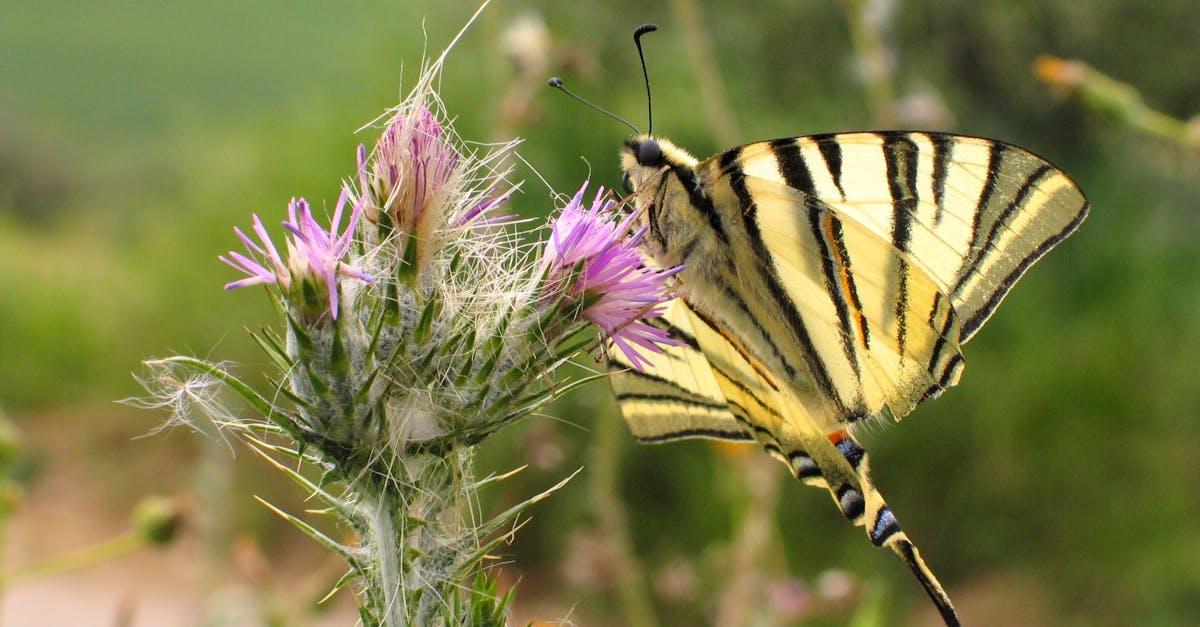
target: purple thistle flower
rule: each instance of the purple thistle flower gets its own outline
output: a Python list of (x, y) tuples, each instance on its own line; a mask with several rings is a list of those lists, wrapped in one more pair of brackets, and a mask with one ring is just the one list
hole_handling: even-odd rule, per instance
[(363, 194), (373, 196), (374, 204), (368, 210), (368, 218), (377, 222), (379, 212), (388, 212), (394, 225), (406, 232), (423, 234), (437, 225), (435, 220), (428, 220), (440, 214), (431, 211), (439, 206), (444, 199), (441, 194), (450, 181), (459, 162), (459, 156), (453, 146), (443, 135), (443, 128), (432, 112), (422, 106), (408, 115), (397, 114), (385, 130), (377, 143), (373, 161), (369, 164), (366, 148), (360, 145), (358, 153), (359, 173)]
[[(259, 246), (238, 227), (234, 227), (235, 233), (254, 257), (249, 257), (235, 251), (229, 251), (228, 256), (218, 256), (219, 260), (250, 277), (229, 283), (223, 287), (227, 290), (259, 284), (277, 283), (286, 290), (290, 287), (290, 276), (272, 241), (267, 234), (265, 228), (257, 214), (252, 214), (253, 230), (264, 246)], [(259, 263), (255, 257), (261, 257), (266, 258), (270, 268)]]
[(468, 210), (454, 222), (453, 226), (458, 227), (470, 226), (475, 227), (486, 226), (510, 222), (516, 218), (516, 214), (507, 214), (476, 220), (482, 216), (486, 216), (490, 212), (509, 200), (510, 194), (506, 194), (499, 196), (492, 197), (478, 203)]
[(310, 280), (328, 290), (331, 315), (336, 319), (338, 312), (337, 274), (369, 282), (374, 280), (361, 270), (342, 261), (349, 251), (355, 227), (362, 212), (362, 201), (354, 204), (346, 230), (339, 233), (344, 208), (348, 200), (348, 189), (342, 188), (328, 231), (320, 226), (313, 216), (307, 201), (303, 198), (290, 200), (287, 220), (282, 223), (291, 235), (286, 239), (288, 259), (285, 264), (258, 216), (253, 214), (254, 231), (262, 245), (256, 242), (235, 226), (236, 234), (250, 253), (249, 257), (233, 250), (219, 260), (250, 276), (225, 285), (226, 291), (252, 285), (276, 283), (285, 291), (290, 290), (295, 280)]
[(616, 202), (605, 199), (605, 190), (600, 188), (589, 208), (582, 207), (586, 182), (554, 221), (545, 256), (549, 264), (551, 284), (560, 285), (578, 270), (578, 275), (570, 286), (564, 288), (568, 296), (579, 298), (586, 306), (581, 315), (597, 326), (625, 355), (638, 370), (651, 363), (639, 352), (638, 347), (653, 352), (661, 352), (662, 345), (681, 345), (664, 331), (645, 322), (665, 313), (660, 305), (672, 299), (665, 281), (682, 270), (683, 266), (662, 270), (649, 267), (638, 248), (646, 228), (630, 235), (630, 228), (637, 215), (633, 214), (618, 223), (613, 220)]

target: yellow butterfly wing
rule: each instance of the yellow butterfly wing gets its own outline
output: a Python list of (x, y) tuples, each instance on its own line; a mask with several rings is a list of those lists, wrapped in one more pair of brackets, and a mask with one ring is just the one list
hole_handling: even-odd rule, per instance
[(622, 352), (614, 347), (608, 351), (611, 380), (621, 411), (635, 436), (643, 442), (661, 442), (691, 437), (758, 441), (770, 454), (787, 464), (793, 475), (810, 485), (826, 489), (848, 521), (865, 529), (873, 545), (891, 548), (913, 572), (948, 624), (957, 624), (957, 617), (947, 594), (869, 478), (867, 453), (845, 429), (832, 432), (787, 387), (781, 387), (755, 358), (719, 320), (681, 298), (672, 302), (664, 317), (654, 322), (682, 343), (650, 356), (652, 363), (645, 373), (635, 369)]
[[(676, 301), (663, 323), (686, 345), (669, 349), (646, 372), (660, 379), (650, 388), (646, 376), (625, 371), (621, 355), (613, 355), (614, 383), (626, 418), (639, 438), (656, 441), (696, 435), (758, 441), (807, 483), (827, 489), (848, 521), (864, 527), (874, 545), (891, 547), (912, 570), (948, 624), (959, 624), (949, 600), (869, 478), (867, 454), (845, 427), (866, 416), (900, 416), (957, 381), (962, 365), (960, 348), (984, 322), (1022, 274), (1052, 247), (1072, 232), (1087, 214), (1087, 201), (1067, 176), (1027, 151), (988, 140), (926, 133), (857, 133), (784, 139), (740, 147), (699, 163), (664, 140), (644, 137), (628, 142), (622, 165), (636, 185), (649, 187), (638, 206), (647, 209), (658, 255), (687, 266), (679, 276), (686, 301)], [(664, 162), (641, 164), (640, 143), (658, 141)]]
[(1087, 213), (1087, 200), (1065, 174), (1025, 150), (984, 139), (921, 133), (856, 133), (779, 140), (746, 145), (699, 164), (698, 169), (709, 183), (717, 206), (737, 206), (768, 265), (802, 315), (820, 365), (828, 371), (833, 394), (851, 418), (882, 413), (902, 417), (917, 404), (956, 383), (963, 364), (959, 349), (995, 309), (1019, 277), (1052, 246), (1074, 231)]
[(989, 139), (923, 132), (867, 132), (810, 136), (752, 144), (739, 149), (736, 165), (748, 176), (777, 181), (823, 201), (847, 219), (855, 220), (906, 253), (940, 286), (962, 321), (964, 343), (974, 335), (1025, 271), (1080, 225), (1089, 210), (1085, 195), (1067, 175), (1042, 158), (1022, 148)]
[(735, 416), (707, 360), (699, 348), (689, 307), (680, 298), (668, 303), (664, 316), (647, 321), (664, 330), (682, 345), (664, 346), (661, 353), (644, 353), (650, 364), (643, 370), (636, 369), (623, 352), (611, 345), (607, 352), (610, 380), (620, 410), (634, 436), (641, 442), (654, 443), (697, 437), (741, 441), (753, 440), (752, 428)]

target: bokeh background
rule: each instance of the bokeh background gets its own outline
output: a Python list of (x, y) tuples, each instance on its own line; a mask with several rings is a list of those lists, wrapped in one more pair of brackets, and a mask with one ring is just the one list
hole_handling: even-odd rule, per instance
[[(483, 142), (523, 137), (525, 193), (511, 203), (523, 216), (544, 216), (552, 207), (549, 188), (571, 192), (585, 177), (612, 186), (623, 128), (543, 87), (550, 74), (641, 125), (645, 96), (630, 33), (637, 24), (656, 21), (663, 30), (646, 38), (658, 130), (701, 155), (760, 138), (882, 127), (928, 128), (1001, 138), (1029, 147), (1068, 171), (1089, 195), (1094, 210), (1081, 229), (1026, 277), (967, 352), (962, 384), (898, 425), (866, 434), (877, 481), (971, 624), (1175, 625), (1200, 623), (1200, 237), (1200, 150), (1142, 132), (1129, 106), (1076, 97), (1039, 79), (1033, 61), (1045, 53), (1078, 60), (1137, 88), (1150, 106), (1182, 120), (1200, 112), (1200, 5), (1192, 0), (1129, 0), (611, 1), (596, 3), (506, 0), (492, 5), (448, 60), (441, 92), (461, 136)], [(352, 624), (356, 614), (346, 592), (317, 604), (342, 571), (334, 560), (251, 498), (255, 494), (294, 512), (304, 509), (303, 494), (249, 452), (179, 430), (147, 436), (164, 417), (113, 403), (140, 392), (133, 378), (143, 359), (179, 352), (236, 360), (248, 376), (266, 364), (242, 329), (271, 322), (267, 299), (255, 292), (222, 293), (232, 273), (216, 261), (252, 212), (279, 217), (292, 195), (332, 201), (358, 145), (374, 138), (354, 131), (395, 102), (427, 51), (439, 52), (475, 8), (467, 2), (1, 2), (0, 7), (0, 405), (18, 432), (5, 457), (4, 573), (122, 535), (134, 505), (150, 493), (182, 498), (187, 521), (178, 541), (83, 569), (10, 583), (2, 593), (3, 618), (8, 625)], [(699, 442), (639, 448), (619, 424), (606, 387), (600, 383), (484, 444), (480, 472), (531, 466), (484, 497), (495, 509), (540, 491), (582, 465), (576, 481), (540, 505), (497, 566), (504, 583), (518, 585), (516, 618), (590, 625), (785, 624), (934, 624), (936, 618), (904, 567), (845, 525), (826, 495), (799, 485), (746, 449)]]

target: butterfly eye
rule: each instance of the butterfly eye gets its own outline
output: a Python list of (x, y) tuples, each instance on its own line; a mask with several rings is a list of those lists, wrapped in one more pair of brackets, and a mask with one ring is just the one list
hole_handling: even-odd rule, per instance
[(630, 176), (628, 172), (622, 174), (621, 184), (626, 194), (632, 194), (634, 191), (632, 183)]
[(662, 164), (663, 160), (663, 155), (659, 144), (653, 140), (645, 140), (638, 146), (637, 159), (639, 165), (646, 166), (657, 166)]

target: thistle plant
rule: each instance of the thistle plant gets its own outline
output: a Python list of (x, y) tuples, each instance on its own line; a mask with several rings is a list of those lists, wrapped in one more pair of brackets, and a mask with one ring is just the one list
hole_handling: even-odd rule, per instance
[[(522, 512), (548, 491), (485, 521), (476, 506), (479, 489), (501, 477), (474, 478), (471, 452), (488, 436), (602, 374), (568, 379), (558, 369), (576, 356), (597, 351), (610, 341), (640, 367), (645, 352), (675, 341), (646, 321), (661, 314), (675, 270), (651, 268), (639, 252), (635, 218), (601, 189), (588, 196), (585, 183), (545, 228), (521, 230), (529, 224), (500, 214), (517, 188), (501, 165), (515, 144), (473, 150), (456, 136), (432, 87), (441, 61), (428, 65), (408, 98), (381, 117), (379, 140), (358, 149), (354, 172), (346, 177), (327, 223), (304, 198), (288, 203), (283, 240), (273, 238), (267, 221), (254, 214), (249, 231), (234, 229), (244, 249), (219, 257), (243, 276), (226, 285), (227, 290), (264, 285), (279, 315), (279, 326), (250, 333), (275, 366), (268, 390), (260, 392), (234, 374), (230, 365), (181, 356), (147, 362), (149, 374), (141, 379), (150, 394), (140, 404), (171, 410), (171, 420), (207, 433), (236, 434), (294, 480), (354, 534), (354, 542), (340, 541), (296, 516), (275, 510), (344, 560), (349, 569), (337, 587), (354, 586), (365, 625), (503, 624), (508, 595), (498, 600), (480, 561), (515, 528)], [(226, 402), (226, 390), (245, 401), (250, 412)], [(315, 471), (297, 471), (296, 459)]]

